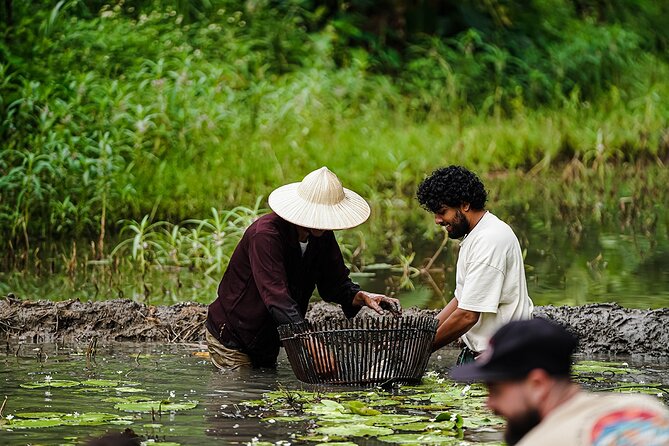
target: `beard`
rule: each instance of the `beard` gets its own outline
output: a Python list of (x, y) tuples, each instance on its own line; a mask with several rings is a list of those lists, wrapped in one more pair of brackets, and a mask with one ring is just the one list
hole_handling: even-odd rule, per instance
[(520, 416), (507, 420), (507, 424), (504, 436), (505, 441), (508, 446), (512, 446), (516, 444), (529, 432), (541, 422), (541, 418), (539, 412), (535, 409), (531, 409)]
[(458, 239), (464, 237), (469, 231), (469, 224), (463, 213), (458, 209), (456, 211), (456, 217), (454, 221), (449, 225), (451, 230), (448, 230), (448, 234), (449, 238), (454, 239)]

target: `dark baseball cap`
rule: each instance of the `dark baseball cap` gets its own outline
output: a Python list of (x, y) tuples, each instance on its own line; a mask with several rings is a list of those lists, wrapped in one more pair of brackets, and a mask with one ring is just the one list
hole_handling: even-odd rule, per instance
[(536, 318), (528, 320), (513, 321), (503, 326), (491, 337), (488, 347), (474, 362), (453, 368), (449, 374), (453, 380), (471, 382), (478, 381), (489, 382), (522, 379), (533, 369), (542, 369), (552, 376), (569, 376), (571, 371), (571, 356), (577, 345), (577, 338), (564, 328), (556, 323), (540, 318)]

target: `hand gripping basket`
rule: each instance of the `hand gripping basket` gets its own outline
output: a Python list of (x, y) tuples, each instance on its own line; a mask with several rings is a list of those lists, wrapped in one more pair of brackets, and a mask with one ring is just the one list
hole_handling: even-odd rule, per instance
[(277, 327), (292, 368), (297, 378), (305, 383), (316, 384), (349, 385), (369, 386), (397, 382), (404, 383), (419, 383), (426, 369), (431, 352), (431, 347), (438, 321), (430, 316), (401, 316), (393, 317), (342, 319), (317, 322), (305, 321), (298, 324), (290, 324)]

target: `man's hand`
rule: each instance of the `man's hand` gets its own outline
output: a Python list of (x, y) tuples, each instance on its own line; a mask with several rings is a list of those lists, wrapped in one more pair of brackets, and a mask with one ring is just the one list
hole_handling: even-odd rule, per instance
[(329, 350), (320, 340), (312, 338), (305, 339), (307, 349), (312, 359), (316, 373), (318, 374), (321, 379), (334, 377), (337, 372), (336, 362), (333, 355)]
[(371, 293), (363, 291), (359, 291), (355, 296), (353, 300), (353, 305), (362, 306), (364, 305), (374, 310), (379, 314), (385, 314), (385, 310), (390, 311), (395, 316), (401, 315), (402, 310), (401, 305), (398, 299), (385, 296), (381, 294)]

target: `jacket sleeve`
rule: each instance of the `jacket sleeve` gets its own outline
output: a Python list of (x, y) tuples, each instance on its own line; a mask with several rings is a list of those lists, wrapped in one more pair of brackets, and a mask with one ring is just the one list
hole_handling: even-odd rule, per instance
[(336, 303), (340, 304), (344, 313), (348, 318), (352, 318), (359, 312), (360, 308), (352, 305), (353, 298), (360, 289), (359, 285), (351, 280), (349, 276), (350, 271), (345, 265), (342, 254), (333, 232), (327, 232), (323, 235), (324, 241), (323, 254), (320, 260), (317, 287), (320, 295), (324, 301)]
[(291, 297), (288, 286), (284, 255), (279, 238), (279, 234), (269, 233), (257, 233), (250, 239), (249, 252), (250, 264), (254, 280), (261, 299), (277, 325), (300, 322), (303, 318), (300, 313), (298, 304)]

